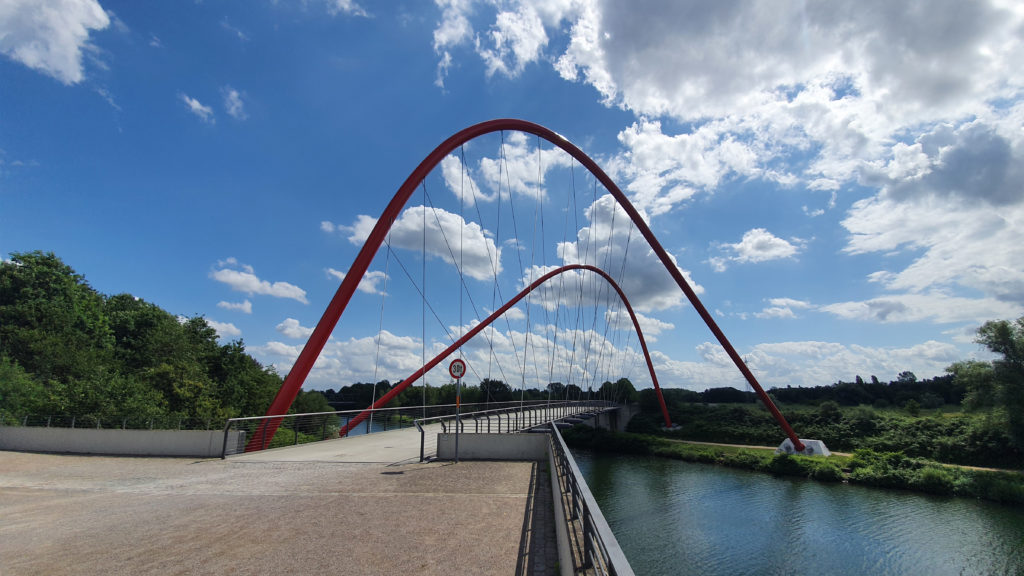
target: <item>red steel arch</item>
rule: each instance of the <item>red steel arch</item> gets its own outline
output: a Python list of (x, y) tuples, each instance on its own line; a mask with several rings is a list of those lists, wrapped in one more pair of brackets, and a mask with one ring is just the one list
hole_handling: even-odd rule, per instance
[(371, 411), (382, 407), (406, 388), (472, 338), (478, 334), (535, 289), (550, 279), (563, 273), (575, 270), (585, 270), (593, 272), (603, 277), (616, 292), (628, 311), (637, 334), (660, 405), (666, 427), (672, 427), (671, 422), (644, 337), (636, 316), (624, 293), (611, 276), (601, 269), (591, 265), (572, 264), (560, 267), (545, 274), (536, 280), (480, 323), (475, 326), (452, 344), (391, 390), (354, 418), (340, 430), (339, 435), (343, 436), (366, 418)]
[[(443, 158), (463, 144), (479, 136), (505, 130), (519, 131), (535, 135), (560, 148), (574, 158), (597, 178), (628, 215), (687, 298), (763, 403), (790, 439), (798, 452), (803, 450), (803, 444), (699, 299), (694, 291), (638, 212), (625, 195), (596, 162), (562, 136), (541, 125), (518, 119), (495, 119), (468, 127), (451, 136), (433, 150), (405, 180), (377, 222), (292, 368), (267, 412), (268, 416), (282, 415), (286, 413), (386, 236), (387, 232), (418, 185)], [(267, 424), (276, 430), (278, 420), (269, 420)]]

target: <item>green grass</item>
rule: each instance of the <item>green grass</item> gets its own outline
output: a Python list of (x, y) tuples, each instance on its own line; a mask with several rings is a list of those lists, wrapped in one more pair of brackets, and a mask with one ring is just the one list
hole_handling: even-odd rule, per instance
[(868, 449), (857, 450), (852, 456), (808, 456), (777, 454), (770, 449), (695, 444), (649, 435), (610, 432), (578, 425), (564, 432), (563, 436), (569, 445), (601, 452), (647, 455), (769, 473), (774, 475), (800, 477), (822, 482), (844, 482), (884, 488), (909, 490), (951, 496), (972, 497), (1024, 506), (1024, 473), (969, 469), (906, 456), (898, 452), (878, 452)]

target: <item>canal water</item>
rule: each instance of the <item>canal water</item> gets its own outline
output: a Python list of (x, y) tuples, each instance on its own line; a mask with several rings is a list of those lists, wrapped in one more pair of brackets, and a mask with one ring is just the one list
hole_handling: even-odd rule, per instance
[(574, 449), (575, 460), (637, 575), (876, 575), (1024, 575), (1024, 509), (974, 500), (838, 484), (828, 484), (666, 459), (599, 454)]

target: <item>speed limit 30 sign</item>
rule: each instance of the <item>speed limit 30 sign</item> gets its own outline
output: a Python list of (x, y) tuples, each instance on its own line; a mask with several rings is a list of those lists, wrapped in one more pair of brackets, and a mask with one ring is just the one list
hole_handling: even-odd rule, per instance
[(466, 365), (464, 361), (460, 359), (454, 359), (449, 366), (449, 372), (452, 378), (457, 380), (462, 378), (466, 372)]

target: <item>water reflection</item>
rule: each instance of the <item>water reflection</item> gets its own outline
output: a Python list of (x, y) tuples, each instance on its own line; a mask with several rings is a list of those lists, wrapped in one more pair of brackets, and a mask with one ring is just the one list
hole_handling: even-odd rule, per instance
[(573, 451), (593, 493), (637, 574), (693, 575), (736, 574), (930, 574), (1024, 574), (1024, 510), (985, 502), (837, 484), (825, 484), (658, 458), (612, 456)]

